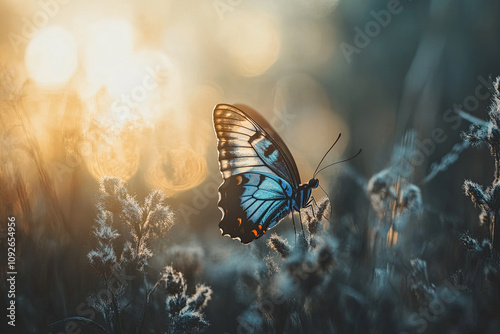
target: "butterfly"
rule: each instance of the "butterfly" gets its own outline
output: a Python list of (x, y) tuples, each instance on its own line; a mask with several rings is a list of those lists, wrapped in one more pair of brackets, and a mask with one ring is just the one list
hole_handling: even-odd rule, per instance
[(219, 225), (222, 235), (227, 235), (234, 239), (238, 239), (245, 244), (259, 238), (290, 214), (310, 205), (312, 189), (318, 188), (319, 182), (314, 176), (308, 183), (301, 184), (300, 177), (294, 158), (286, 145), (279, 135), (265, 119), (253, 109), (242, 105), (235, 105), (219, 104), (214, 107), (213, 121), (217, 139), (218, 157), (220, 170), (224, 180), (219, 189), (219, 198), (218, 205), (223, 215)]

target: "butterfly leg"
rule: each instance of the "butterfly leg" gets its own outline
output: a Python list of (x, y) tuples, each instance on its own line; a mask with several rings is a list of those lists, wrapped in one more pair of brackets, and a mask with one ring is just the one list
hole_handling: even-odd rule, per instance
[[(313, 196), (312, 195), (310, 199), (304, 207), (303, 209), (306, 209), (311, 208), (312, 213), (313, 215), (313, 219), (316, 219), (316, 214), (314, 211), (314, 205), (315, 203), (318, 208), (318, 206)], [(302, 222), (302, 217), (300, 214), (302, 229), (305, 238), (305, 235)]]
[(306, 207), (311, 207), (312, 213), (313, 213), (313, 217), (316, 217), (316, 214), (314, 210), (314, 206), (315, 204), (317, 208), (318, 207), (317, 203), (314, 197), (312, 196), (311, 195), (311, 199)]
[[(308, 207), (310, 206), (313, 212), (314, 217), (316, 218), (316, 213), (314, 211), (314, 204), (319, 210), (319, 206), (316, 201), (314, 197), (312, 196), (311, 195), (311, 200), (306, 207)], [(326, 217), (326, 215), (323, 215), (323, 218), (326, 218), (329, 223), (329, 224), (333, 224), (332, 223), (330, 219), (331, 219), (331, 214), (329, 218)]]
[(312, 195), (306, 204), (303, 208), (303, 209), (307, 209), (311, 208), (312, 214), (313, 212), (313, 217), (316, 217), (316, 215), (314, 211), (314, 205), (315, 203), (317, 208), (318, 206), (313, 196)]
[(304, 230), (302, 221), (302, 217), (299, 210), (299, 215), (301, 227), (304, 239), (306, 239)]
[(292, 217), (292, 221), (294, 229), (295, 241), (295, 245), (297, 242), (297, 235), (295, 223), (294, 218), (294, 213), (293, 209), (291, 213)]

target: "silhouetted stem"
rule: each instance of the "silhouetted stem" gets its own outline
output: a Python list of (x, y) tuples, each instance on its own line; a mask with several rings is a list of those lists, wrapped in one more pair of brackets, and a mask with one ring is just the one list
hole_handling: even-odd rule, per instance
[(490, 235), (493, 247), (495, 248), (495, 230), (494, 232), (495, 221), (497, 217), (496, 216), (498, 215), (495, 215), (495, 220), (492, 221), (490, 228)]
[(494, 158), (495, 162), (495, 179), (494, 184), (496, 184), (500, 179), (500, 158), (498, 152), (499, 151), (495, 148), (492, 148)]
[(160, 284), (161, 280), (158, 280), (152, 289), (147, 293), (145, 298), (142, 312), (141, 317), (136, 333), (139, 334), (142, 330), (145, 318), (146, 310), (149, 304), (150, 296), (157, 287)]
[(117, 332), (119, 333), (123, 333), (122, 326), (121, 328), (121, 323), (120, 314), (117, 301), (116, 298), (116, 296), (113, 292), (112, 294), (112, 304), (114, 316), (113, 315), (113, 320), (115, 324), (114, 326)]

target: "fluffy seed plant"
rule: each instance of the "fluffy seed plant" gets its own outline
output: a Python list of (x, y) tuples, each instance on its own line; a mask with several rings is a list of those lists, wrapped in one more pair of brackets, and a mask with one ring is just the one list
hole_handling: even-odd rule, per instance
[(493, 96), (493, 103), (490, 108), (489, 113), (489, 121), (486, 123), (476, 123), (472, 124), (469, 131), (464, 135), (464, 139), (476, 147), (482, 144), (486, 144), (490, 150), (492, 156), (494, 160), (494, 178), (491, 185), (485, 188), (477, 183), (467, 180), (464, 183), (464, 188), (466, 195), (470, 197), (473, 203), (481, 209), (480, 222), (484, 230), (488, 240), (490, 249), (498, 251), (500, 248), (500, 236), (495, 233), (495, 226), (500, 216), (500, 97), (499, 88), (500, 78), (497, 78), (494, 84), (496, 92)]
[(392, 316), (394, 311), (381, 294), (377, 295), (371, 293), (372, 285), (370, 281), (371, 275), (360, 263), (358, 254), (353, 249), (355, 244), (366, 242), (366, 235), (360, 234), (355, 237), (346, 237), (344, 241), (335, 237), (331, 223), (325, 219), (331, 210), (329, 201), (325, 198), (319, 201), (313, 211), (302, 210), (302, 219), (305, 229), (304, 234), (300, 233), (294, 242), (273, 233), (268, 241), (268, 245), (272, 250), (254, 276), (245, 278), (246, 284), (250, 289), (242, 289), (255, 291), (255, 300), (238, 319), (238, 333), (369, 333), (376, 332), (393, 333), (387, 330), (393, 325)]
[(96, 247), (87, 254), (88, 260), (98, 273), (102, 280), (102, 288), (88, 299), (89, 306), (93, 307), (102, 318), (102, 324), (92, 319), (77, 317), (67, 318), (51, 325), (58, 326), (73, 321), (94, 332), (117, 333), (141, 333), (145, 332), (166, 333), (199, 333), (209, 326), (202, 312), (211, 298), (212, 290), (204, 284), (196, 286), (195, 292), (191, 295), (187, 294), (188, 286), (183, 274), (175, 270), (169, 264), (159, 273), (155, 273), (150, 263), (155, 254), (154, 249), (160, 238), (165, 235), (174, 223), (174, 214), (165, 203), (166, 197), (160, 190), (153, 190), (145, 199), (142, 206), (133, 196), (129, 195), (123, 181), (118, 178), (105, 177), (101, 179), (98, 196), (97, 213), (93, 234), (97, 241)]
[(275, 251), (267, 256), (253, 277), (248, 274), (244, 279), (244, 283), (251, 289), (244, 289), (255, 291), (255, 302), (238, 319), (238, 332), (245, 333), (263, 333), (267, 332), (284, 333), (302, 332), (313, 329), (318, 319), (317, 315), (320, 308), (319, 299), (322, 288), (331, 275), (336, 249), (335, 239), (325, 238), (318, 230), (322, 227), (320, 222), (324, 216), (329, 214), (330, 208), (329, 200), (324, 199), (319, 202), (313, 213), (302, 209), (302, 220), (306, 231), (297, 235), (295, 242), (290, 243), (284, 238), (274, 234), (268, 239), (268, 246)]
[[(456, 326), (449, 326), (450, 318), (467, 310), (463, 307), (464, 299), (463, 289), (459, 281), (451, 277), (435, 284), (429, 278), (427, 261), (423, 258), (435, 258), (435, 254), (430, 250), (426, 250), (426, 243), (419, 236), (428, 234), (430, 215), (426, 213), (419, 186), (414, 182), (415, 164), (422, 158), (416, 150), (416, 132), (410, 131), (405, 134), (402, 144), (395, 147), (390, 166), (374, 175), (369, 181), (367, 187), (372, 206), (378, 217), (378, 223), (373, 226), (372, 238), (370, 239), (375, 265), (372, 276), (371, 289), (368, 294), (371, 306), (377, 305), (378, 297), (386, 300), (378, 303), (380, 309), (385, 309), (386, 316), (381, 327), (385, 328), (382, 332), (400, 331), (407, 333), (440, 332)], [(449, 157), (437, 167), (431, 168), (431, 174), (422, 180), (423, 185), (457, 159)], [(463, 151), (461, 146), (447, 156), (458, 155)]]
[(402, 143), (395, 146), (389, 167), (373, 175), (368, 182), (367, 189), (372, 206), (377, 216), (373, 221), (369, 242), (373, 256), (372, 260), (374, 264), (372, 276), (370, 296), (372, 301), (380, 298), (385, 301), (379, 304), (386, 312), (384, 323), (385, 331), (393, 331), (397, 328), (412, 329), (405, 321), (411, 313), (426, 306), (433, 300), (435, 293), (435, 286), (429, 282), (426, 261), (422, 260), (422, 246), (415, 237), (421, 233), (424, 209), (420, 187), (413, 183), (415, 170), (414, 160), (420, 158), (416, 149), (416, 132), (408, 131), (403, 138)]
[[(412, 160), (417, 157), (415, 146), (416, 134), (412, 131), (408, 131), (403, 139), (403, 144), (395, 146), (390, 166), (372, 176), (368, 183), (367, 188), (373, 208), (378, 216), (378, 225), (374, 227), (374, 235), (372, 241), (372, 248), (377, 256), (377, 266), (382, 266), (394, 260), (394, 255), (402, 251), (400, 245), (409, 248), (412, 233), (419, 228), (423, 210), (423, 206), (420, 188), (412, 181), (414, 170)], [(408, 248), (403, 251), (408, 254)], [(414, 248), (418, 248), (417, 244)]]
[(464, 243), (468, 251), (465, 265), (463, 271), (463, 281), (472, 291), (473, 298), (480, 311), (478, 316), (483, 324), (496, 319), (496, 328), (500, 328), (498, 321), (500, 314), (500, 236), (497, 230), (500, 217), (500, 82), (499, 77), (493, 83), (494, 92), (491, 105), (488, 111), (489, 118), (487, 122), (476, 122), (471, 125), (469, 131), (464, 134), (464, 140), (468, 141), (471, 145), (477, 147), (485, 144), (489, 149), (494, 161), (494, 172), (492, 184), (486, 187), (470, 180), (464, 182), (465, 193), (480, 210), (479, 221), (479, 229), (474, 237), (467, 232), (462, 235), (461, 239)]

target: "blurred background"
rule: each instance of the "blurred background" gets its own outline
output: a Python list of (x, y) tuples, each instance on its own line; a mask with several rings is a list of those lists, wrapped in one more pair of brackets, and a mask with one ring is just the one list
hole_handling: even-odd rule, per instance
[[(222, 316), (231, 294), (217, 276), (228, 275), (231, 269), (217, 267), (213, 263), (230, 263), (236, 268), (245, 265), (230, 260), (231, 253), (267, 252), (265, 237), (248, 246), (220, 236), (217, 188), (221, 182), (211, 113), (216, 103), (245, 103), (263, 114), (281, 135), (293, 154), (304, 183), (311, 177), (317, 163), (340, 132), (343, 136), (324, 163), (330, 163), (352, 156), (362, 147), (363, 153), (352, 161), (324, 170), (318, 179), (331, 198), (333, 221), (377, 221), (377, 210), (371, 206), (367, 180), (397, 161), (397, 145), (411, 145), (409, 180), (419, 187), (426, 217), (419, 235), (407, 237), (427, 249), (418, 255), (427, 259), (430, 281), (440, 282), (460, 268), (465, 257), (457, 235), (476, 228), (479, 213), (462, 191), (463, 180), (472, 179), (483, 185), (492, 181), (493, 164), (486, 148), (477, 150), (462, 144), (461, 135), (475, 118), (485, 120), (491, 100), (492, 81), (500, 72), (499, 18), (500, 2), (491, 0), (401, 0), (279, 0), (275, 1), (219, 0), (162, 1), (0, 0), (0, 200), (2, 251), (6, 249), (5, 241), (7, 216), (17, 218), (18, 294), (18, 319), (26, 332), (36, 332), (36, 328), (75, 314), (76, 306), (100, 285), (85, 256), (95, 243), (91, 234), (96, 214), (96, 195), (100, 177), (111, 176), (127, 181), (127, 190), (141, 201), (152, 189), (160, 189), (169, 197), (167, 203), (175, 213), (175, 224), (165, 237), (158, 261), (164, 265), (176, 259), (172, 247), (194, 247), (206, 256), (197, 279), (213, 287), (214, 294), (206, 312), (211, 325), (208, 332), (236, 332), (238, 312), (246, 302), (238, 301), (230, 320)], [(289, 218), (276, 227), (277, 232), (294, 240)], [(5, 278), (6, 257), (2, 256), (0, 277)], [(450, 152), (455, 154), (438, 168), (438, 164)], [(315, 197), (324, 197), (319, 189)]]

